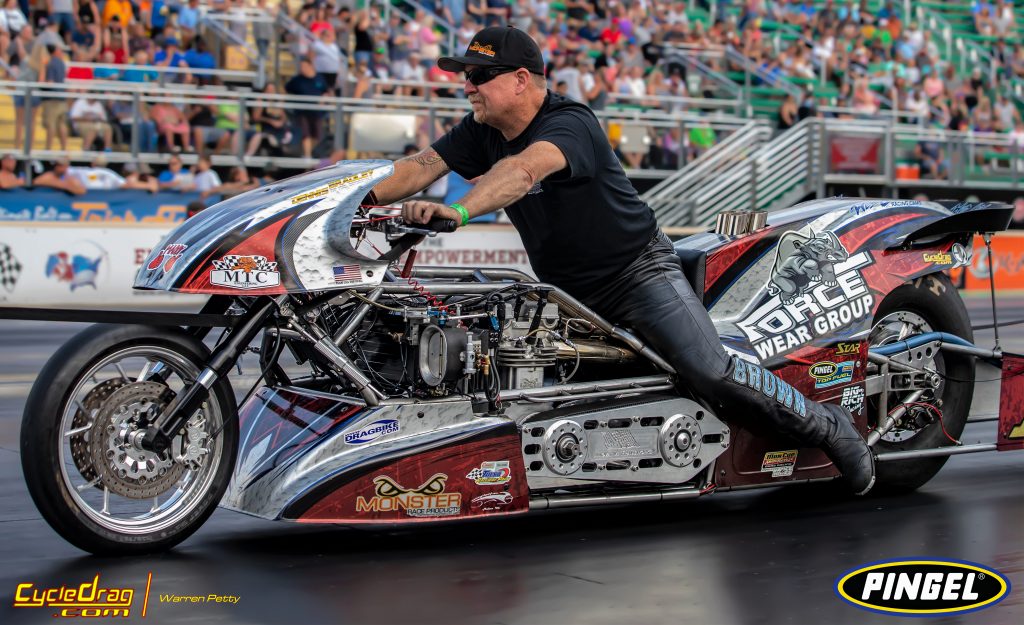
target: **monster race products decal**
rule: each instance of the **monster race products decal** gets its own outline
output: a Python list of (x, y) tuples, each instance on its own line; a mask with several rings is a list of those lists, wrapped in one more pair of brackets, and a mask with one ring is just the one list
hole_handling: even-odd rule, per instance
[(159, 251), (152, 261), (147, 265), (146, 270), (153, 271), (162, 268), (163, 272), (169, 272), (188, 246), (183, 244), (169, 244)]
[(781, 451), (769, 452), (765, 454), (761, 468), (761, 472), (767, 472), (771, 473), (772, 477), (787, 477), (792, 475), (797, 460), (798, 450)]
[(405, 488), (394, 479), (385, 475), (374, 477), (375, 495), (369, 499), (359, 496), (356, 500), (356, 513), (375, 512), (388, 512), (403, 510), (408, 517), (442, 517), (459, 515), (461, 511), (462, 494), (458, 492), (446, 492), (447, 474), (437, 473), (416, 488)]
[(867, 252), (850, 255), (833, 232), (827, 231), (809, 236), (792, 230), (780, 237), (775, 262), (766, 288), (773, 297), (737, 324), (761, 361), (786, 353), (868, 317), (871, 313), (874, 301), (860, 270), (873, 262)]
[(280, 285), (280, 274), (277, 270), (277, 263), (269, 261), (266, 257), (257, 255), (226, 255), (222, 259), (212, 261), (215, 269), (210, 272), (210, 283), (213, 285), (242, 290), (260, 289)]

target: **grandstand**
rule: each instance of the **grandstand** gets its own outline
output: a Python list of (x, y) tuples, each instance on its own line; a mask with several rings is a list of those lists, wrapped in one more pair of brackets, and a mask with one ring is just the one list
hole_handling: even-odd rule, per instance
[(295, 0), (57, 0), (53, 16), (26, 0), (13, 0), (0, 9), (0, 151), (13, 154), (30, 180), (39, 170), (30, 166), (67, 156), (75, 163), (144, 163), (162, 172), (173, 156), (189, 167), (206, 155), (220, 172), (242, 165), (274, 178), (343, 158), (401, 155), (409, 144), (424, 147), (467, 112), (459, 77), (436, 68), (436, 56), (462, 50), (483, 24), (511, 24), (532, 34), (545, 53), (550, 88), (587, 103), (597, 112), (629, 175), (667, 225), (705, 223), (724, 207), (774, 208), (813, 195), (840, 192), (895, 194), (932, 189), (946, 197), (984, 192), (988, 197), (1014, 198), (1024, 176), (1022, 106), (1024, 102), (1024, 23), (1014, 2), (727, 0), (666, 2), (657, 0), (325, 0), (303, 4)]

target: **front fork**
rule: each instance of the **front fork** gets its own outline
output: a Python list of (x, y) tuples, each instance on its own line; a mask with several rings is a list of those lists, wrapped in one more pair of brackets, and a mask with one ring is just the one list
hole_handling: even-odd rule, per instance
[(148, 427), (138, 445), (147, 450), (161, 454), (170, 448), (171, 441), (182, 429), (191, 417), (209, 397), (210, 390), (217, 381), (227, 375), (233, 365), (264, 326), (276, 309), (287, 301), (289, 295), (283, 295), (276, 298), (270, 298), (257, 302), (247, 315), (246, 319), (233, 330), (226, 341), (216, 348), (209, 361), (194, 383), (184, 392), (174, 397)]

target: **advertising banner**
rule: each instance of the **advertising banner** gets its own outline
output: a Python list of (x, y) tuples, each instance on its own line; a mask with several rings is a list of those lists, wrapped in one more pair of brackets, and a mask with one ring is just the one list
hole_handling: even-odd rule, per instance
[(879, 158), (881, 139), (877, 137), (869, 137), (853, 135), (832, 135), (830, 139), (830, 173), (851, 173), (874, 174), (880, 173)]
[(64, 223), (87, 222), (153, 223), (172, 224), (184, 221), (188, 204), (201, 198), (198, 193), (161, 192), (155, 193), (139, 190), (93, 191), (77, 196), (53, 189), (33, 188), (0, 191), (0, 222), (60, 222)]
[[(992, 239), (992, 271), (995, 277), (994, 283), (997, 291), (1008, 290), (1024, 290), (1024, 232), (1010, 231), (996, 234)], [(960, 285), (963, 290), (989, 290), (989, 253), (981, 236), (975, 236), (973, 244), (973, 255), (970, 265), (965, 269), (956, 269), (950, 272), (954, 283)]]

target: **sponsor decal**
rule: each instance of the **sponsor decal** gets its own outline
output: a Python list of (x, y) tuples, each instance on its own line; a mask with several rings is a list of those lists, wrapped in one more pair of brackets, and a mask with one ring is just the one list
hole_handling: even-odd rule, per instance
[(820, 337), (855, 324), (870, 316), (874, 301), (859, 270), (873, 262), (866, 251), (850, 256), (832, 231), (809, 236), (791, 230), (780, 237), (774, 268), (766, 288), (773, 297), (737, 324), (761, 361), (788, 353)]
[(373, 171), (371, 170), (333, 181), (324, 186), (318, 188), (301, 194), (296, 196), (291, 199), (291, 204), (294, 205), (326, 197), (332, 191), (368, 179), (373, 175)]
[(478, 42), (474, 41), (469, 48), (469, 52), (475, 52), (482, 55), (489, 57), (495, 57), (495, 52), (492, 44), (485, 45), (480, 45)]
[(264, 256), (254, 255), (226, 255), (222, 259), (213, 261), (214, 269), (210, 274), (210, 283), (217, 286), (244, 290), (257, 289), (278, 286), (280, 282), (280, 275), (277, 269), (277, 263), (270, 261)]
[(169, 272), (188, 246), (183, 244), (171, 244), (166, 246), (158, 252), (157, 256), (147, 265), (146, 269), (152, 271), (162, 267), (164, 272)]
[(861, 343), (857, 342), (842, 342), (835, 345), (835, 354), (842, 355), (859, 354)]
[(775, 399), (778, 403), (802, 416), (806, 416), (806, 399), (800, 392), (773, 374), (752, 363), (744, 361), (734, 356), (732, 380), (736, 383), (761, 392), (767, 397)]
[(88, 286), (97, 289), (97, 279), (101, 263), (107, 256), (106, 251), (99, 247), (100, 254), (97, 256), (69, 253), (65, 251), (59, 251), (48, 255), (44, 274), (49, 278), (54, 278), (59, 282), (67, 282), (72, 293), (77, 288)]
[[(52, 615), (56, 617), (116, 617), (127, 618), (132, 615), (137, 591), (132, 588), (109, 588), (101, 586), (100, 575), (96, 574), (94, 578), (77, 586), (62, 586), (58, 588), (41, 589), (30, 582), (17, 584), (13, 608), (49, 608), (55, 610)], [(153, 575), (150, 571), (147, 576), (140, 614), (143, 619), (147, 616), (148, 604)]]
[(863, 387), (857, 385), (853, 386), (849, 386), (843, 389), (843, 393), (840, 401), (840, 405), (848, 409), (852, 414), (860, 414), (864, 407), (865, 391)]
[(825, 388), (852, 381), (854, 366), (854, 361), (846, 361), (839, 363), (828, 361), (821, 361), (810, 366), (809, 373), (815, 380), (815, 389)]
[(963, 201), (958, 203), (949, 209), (951, 213), (956, 214), (967, 211), (972, 210), (976, 205), (975, 203)]
[(356, 497), (356, 512), (392, 512), (404, 509), (407, 516), (420, 518), (454, 516), (461, 513), (462, 494), (458, 492), (444, 492), (448, 476), (438, 472), (418, 487), (409, 489), (405, 488), (389, 476), (381, 475), (374, 478), (375, 496), (369, 499), (360, 496)]
[(510, 505), (515, 497), (509, 492), (496, 492), (481, 495), (476, 497), (471, 500), (471, 507), (479, 509), (483, 511), (493, 511), (501, 509)]
[(946, 252), (938, 252), (934, 253), (923, 253), (923, 261), (935, 264), (949, 265), (953, 263), (953, 259), (951, 254)]
[(770, 472), (773, 477), (784, 477), (791, 476), (797, 460), (798, 450), (785, 450), (766, 453), (762, 463), (761, 472)]
[(875, 202), (856, 204), (850, 207), (850, 211), (855, 215), (859, 215), (874, 209), (891, 208), (896, 208), (910, 206), (916, 206), (920, 203), (914, 200), (890, 200), (892, 201)]
[(0, 285), (6, 292), (11, 293), (16, 285), (19, 278), (23, 270), (23, 266), (20, 262), (14, 255), (11, 249), (8, 245), (0, 243)]
[(638, 442), (631, 432), (620, 430), (607, 430), (600, 438), (604, 444), (604, 451), (594, 451), (592, 455), (593, 459), (632, 457), (643, 457), (658, 454), (655, 448), (649, 446), (649, 442), (644, 444)]
[(973, 250), (959, 243), (954, 243), (950, 252), (952, 256), (954, 268), (961, 267), (970, 266), (972, 262)]
[(363, 281), (359, 265), (344, 265), (333, 267), (334, 284), (343, 284)]
[(466, 476), (467, 479), (471, 480), (478, 485), (499, 485), (508, 483), (511, 479), (511, 471), (509, 461), (484, 461), (479, 468), (474, 468)]
[(374, 422), (366, 426), (354, 431), (344, 434), (344, 442), (349, 445), (362, 445), (373, 441), (383, 436), (396, 433), (400, 431), (400, 426), (398, 421), (393, 419), (383, 419)]
[(992, 606), (1006, 597), (1010, 590), (1010, 583), (1001, 573), (985, 566), (971, 562), (952, 560), (909, 559), (874, 563), (846, 573), (836, 581), (836, 593), (843, 600), (857, 607), (880, 613), (901, 616), (943, 616), (974, 611)]

